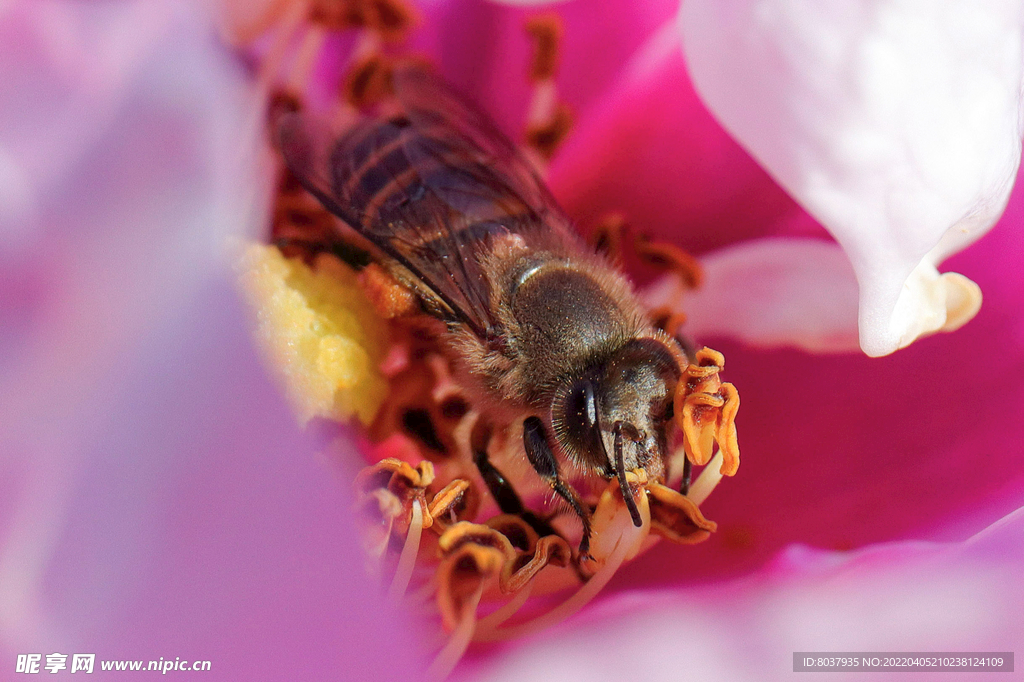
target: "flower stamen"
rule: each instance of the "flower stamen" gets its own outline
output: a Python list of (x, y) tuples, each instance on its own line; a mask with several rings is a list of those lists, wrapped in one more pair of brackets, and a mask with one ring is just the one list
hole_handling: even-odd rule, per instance
[(437, 603), (444, 626), (453, 633), (428, 670), (430, 676), (438, 680), (448, 675), (465, 652), (476, 630), (476, 612), (486, 586), (499, 576), (507, 563), (516, 558), (515, 550), (507, 538), (499, 532), (484, 525), (460, 521), (446, 530), (438, 540), (438, 549), (443, 558), (437, 571), (438, 581)]
[(721, 471), (722, 475), (733, 476), (739, 467), (739, 456), (735, 420), (739, 405), (738, 393), (732, 384), (721, 382), (718, 374), (724, 367), (724, 358), (722, 354), (705, 347), (697, 352), (693, 362), (688, 366), (677, 389), (674, 401), (674, 410), (677, 422), (684, 435), (684, 448), (687, 456), (694, 465), (706, 465), (712, 456), (714, 444), (718, 443), (723, 456)]
[(612, 212), (601, 217), (591, 232), (588, 242), (595, 250), (606, 255), (612, 263), (621, 264), (623, 259), (624, 242), (627, 225), (624, 214), (617, 212)]
[(675, 311), (666, 306), (652, 310), (650, 314), (653, 324), (671, 337), (678, 338), (680, 331), (687, 319), (686, 313), (681, 311)]
[(542, 166), (554, 153), (571, 129), (572, 115), (567, 105), (559, 101), (555, 80), (559, 58), (559, 47), (562, 31), (561, 19), (556, 13), (545, 13), (531, 18), (526, 24), (525, 29), (534, 42), (529, 74), (533, 87), (533, 93), (527, 115), (526, 143), (540, 159)]
[(706, 519), (692, 500), (678, 492), (655, 481), (646, 486), (650, 496), (651, 516), (651, 531), (678, 544), (695, 544), (706, 540), (717, 528), (717, 524)]
[(593, 516), (594, 538), (591, 548), (591, 553), (599, 567), (582, 586), (566, 600), (549, 611), (528, 622), (504, 628), (478, 629), (475, 641), (497, 641), (523, 636), (553, 626), (569, 618), (589, 603), (613, 577), (622, 563), (638, 553), (650, 529), (650, 512), (645, 491), (646, 480), (633, 472), (628, 472), (629, 488), (643, 521), (640, 527), (635, 526), (618, 481), (612, 481), (602, 494)]
[[(257, 99), (261, 104), (265, 102), (273, 87), (273, 83), (279, 72), (287, 50), (292, 40), (308, 13), (308, 3), (303, 1), (298, 1), (289, 4), (277, 24), (275, 35), (266, 55), (260, 62), (256, 78), (256, 85)], [(256, 36), (245, 38), (245, 42), (251, 41)]]
[(669, 243), (652, 241), (647, 235), (637, 234), (632, 244), (639, 259), (647, 264), (674, 274), (679, 278), (685, 288), (690, 289), (699, 289), (703, 282), (703, 270), (697, 260), (678, 246)]
[(565, 601), (549, 611), (528, 622), (505, 628), (478, 631), (475, 640), (484, 642), (505, 640), (528, 635), (560, 623), (569, 618), (583, 608), (598, 594), (614, 575), (625, 560), (635, 542), (635, 536), (639, 536), (645, 529), (634, 527), (628, 511), (624, 506), (620, 514), (629, 524), (615, 539), (612, 551), (598, 571), (578, 590)]
[(477, 632), (485, 632), (494, 630), (516, 614), (525, 604), (531, 595), (533, 587), (533, 581), (524, 584), (520, 590), (514, 594), (513, 598), (494, 611), (478, 621), (477, 626)]

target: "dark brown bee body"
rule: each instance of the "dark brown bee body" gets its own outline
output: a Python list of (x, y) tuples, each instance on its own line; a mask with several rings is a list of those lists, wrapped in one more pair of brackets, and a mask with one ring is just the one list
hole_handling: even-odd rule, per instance
[[(625, 278), (603, 258), (587, 250), (530, 166), (486, 118), (422, 71), (399, 71), (393, 77), (399, 112), (368, 118), (341, 136), (296, 114), (286, 115), (279, 126), (282, 151), (292, 171), (320, 201), (378, 249), (380, 263), (418, 294), (426, 311), (446, 324), (442, 339), (460, 365), (465, 381), (488, 416), (523, 422), (525, 452), (533, 468), (576, 512), (585, 526), (581, 550), (586, 552), (590, 517), (574, 490), (562, 477), (555, 453), (560, 453), (582, 470), (626, 484), (625, 471), (643, 468), (650, 478), (664, 478), (673, 395), (686, 359), (677, 343), (651, 325)], [(478, 464), (496, 499), (510, 499), (490, 471), (485, 452), (477, 454)], [(635, 524), (641, 525), (632, 495), (626, 495)]]

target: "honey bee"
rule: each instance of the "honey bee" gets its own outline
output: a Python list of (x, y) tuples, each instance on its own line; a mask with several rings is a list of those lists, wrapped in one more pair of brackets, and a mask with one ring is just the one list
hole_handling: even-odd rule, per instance
[[(373, 246), (379, 264), (415, 294), (424, 312), (441, 322), (440, 341), (452, 357), (471, 396), (486, 414), (522, 424), (523, 448), (532, 468), (571, 509), (582, 523), (581, 558), (587, 557), (591, 533), (590, 512), (562, 471), (562, 463), (572, 464), (585, 476), (617, 479), (635, 526), (643, 522), (627, 480), (627, 472), (642, 468), (650, 480), (665, 480), (675, 392), (687, 360), (679, 342), (653, 325), (623, 274), (582, 241), (529, 162), (483, 113), (422, 67), (399, 66), (391, 74), (392, 103), (339, 134), (326, 122), (298, 112), (283, 113), (276, 121), (278, 143), (290, 172), (329, 210)], [(510, 484), (488, 459), (486, 441), (474, 446), (474, 460), (502, 512), (521, 515), (537, 526), (546, 524), (524, 507)]]

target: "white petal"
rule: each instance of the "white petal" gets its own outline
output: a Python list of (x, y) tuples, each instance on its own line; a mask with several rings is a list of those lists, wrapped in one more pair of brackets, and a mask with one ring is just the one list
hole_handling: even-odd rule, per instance
[(812, 239), (784, 238), (767, 238), (745, 242), (712, 253), (700, 260), (704, 273), (704, 284), (699, 290), (684, 293), (682, 300), (674, 300), (678, 288), (670, 277), (660, 280), (643, 292), (645, 303), (652, 308), (666, 305), (685, 312), (688, 318), (683, 331), (700, 342), (713, 336), (736, 338), (759, 347), (795, 347), (814, 352), (848, 352), (857, 350), (857, 283), (852, 269), (841, 248), (835, 244)]
[(687, 0), (679, 16), (684, 49), (696, 88), (722, 123), (810, 213), (827, 227), (850, 255), (860, 286), (860, 343), (867, 355), (884, 355), (906, 345), (923, 333), (960, 326), (980, 305), (980, 291), (962, 278), (939, 277), (935, 268), (943, 259), (973, 242), (992, 226), (1005, 207), (1020, 159), (1024, 6), (1017, 0), (765, 0)]

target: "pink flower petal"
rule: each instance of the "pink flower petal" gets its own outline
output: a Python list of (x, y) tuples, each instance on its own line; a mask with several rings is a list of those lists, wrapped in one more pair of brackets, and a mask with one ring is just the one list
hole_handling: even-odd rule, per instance
[(665, 277), (644, 290), (643, 299), (651, 309), (666, 305), (686, 311), (686, 333), (694, 339), (721, 338), (739, 339), (750, 345), (769, 348), (794, 347), (814, 352), (848, 352), (857, 350), (857, 282), (848, 260), (839, 245), (819, 240), (776, 237), (747, 241), (709, 253), (700, 260), (705, 280), (699, 290), (686, 292), (678, 304), (674, 300), (678, 285), (677, 278)]
[[(615, 679), (674, 680), (685, 678), (716, 680), (792, 680), (794, 651), (866, 651), (911, 652), (1014, 651), (1024, 636), (1020, 614), (1024, 606), (1024, 590), (1018, 577), (1024, 569), (1024, 508), (966, 542), (953, 546), (910, 542), (871, 547), (853, 554), (822, 552), (795, 545), (789, 548), (771, 565), (747, 578), (722, 584), (655, 591), (629, 591), (607, 599), (587, 613), (516, 648), (498, 652), (468, 672), (462, 679), (515, 680)], [(892, 680), (893, 671), (869, 673), (857, 671), (857, 679)], [(899, 673), (899, 680), (933, 680), (937, 673)], [(959, 672), (955, 679), (969, 679)]]
[[(4, 353), (0, 405), (0, 655), (10, 663), (18, 653), (95, 653), (98, 659), (210, 660), (216, 679), (313, 679), (330, 672), (366, 679), (390, 675), (415, 678), (420, 659), (401, 617), (380, 607), (379, 593), (366, 577), (352, 527), (349, 497), (332, 469), (314, 455), (320, 444), (299, 434), (286, 405), (255, 359), (247, 323), (224, 252), (225, 237), (244, 232), (253, 215), (231, 187), (250, 186), (256, 172), (242, 164), (238, 131), (247, 112), (242, 81), (202, 15), (179, 3), (155, 8), (141, 2), (109, 5), (27, 3), (6, 17), (16, 23), (0, 30), (25, 41), (0, 43), (6, 66), (29, 69), (37, 78), (16, 106), (0, 107), (6, 117), (34, 116), (51, 106), (75, 152), (56, 172), (49, 166), (27, 175), (26, 187), (37, 199), (38, 223), (18, 250), (2, 256), (36, 286), (29, 298), (0, 308)], [(52, 36), (55, 7), (65, 34), (101, 37), (126, 30), (125, 17), (148, 17), (149, 36), (90, 73), (110, 85), (109, 98), (64, 97), (77, 81), (73, 54), (55, 62), (41, 37)], [(22, 166), (31, 165), (33, 120), (17, 120), (0, 137)], [(88, 41), (63, 48), (94, 50)]]

